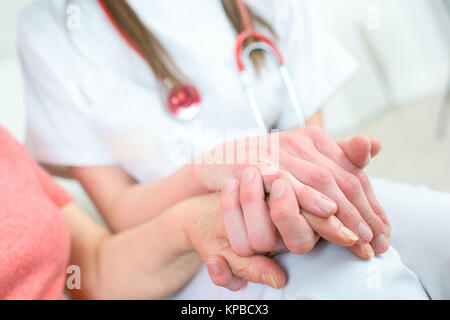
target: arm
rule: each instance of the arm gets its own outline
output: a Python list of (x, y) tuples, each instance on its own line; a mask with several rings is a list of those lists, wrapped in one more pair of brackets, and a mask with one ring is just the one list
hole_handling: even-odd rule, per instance
[(65, 206), (62, 210), (70, 230), (72, 247), (70, 263), (81, 268), (81, 290), (72, 290), (73, 297), (83, 299), (154, 299), (163, 298), (173, 294), (187, 284), (197, 270), (202, 260), (206, 262), (209, 256), (215, 256), (225, 261), (235, 275), (247, 281), (262, 283), (278, 288), (285, 285), (286, 277), (281, 267), (273, 260), (267, 256), (237, 257), (231, 248), (225, 234), (220, 211), (220, 194), (214, 193), (186, 200), (167, 210), (149, 222), (114, 235), (94, 222), (73, 203)]
[(186, 284), (195, 273), (201, 261), (199, 257), (191, 247), (183, 229), (182, 208), (178, 207), (167, 211), (157, 218), (138, 227), (113, 235), (108, 231), (94, 222), (73, 203), (63, 208), (62, 212), (70, 229), (71, 237), (71, 253), (70, 264), (79, 266), (81, 271), (81, 290), (72, 290), (73, 297), (84, 299), (114, 299), (118, 298), (145, 299), (156, 299), (165, 297), (175, 292)]
[(173, 174), (163, 179), (157, 180), (152, 182), (141, 184), (136, 183), (123, 169), (117, 166), (75, 167), (70, 168), (71, 173), (82, 185), (92, 199), (109, 226), (114, 231), (121, 231), (140, 224), (151, 219), (180, 201), (196, 196), (207, 193), (201, 185), (197, 184), (192, 172), (192, 166), (186, 165)]
[[(314, 215), (325, 218), (334, 214), (354, 233), (359, 236), (358, 245), (364, 245), (386, 233), (387, 219), (384, 212), (377, 202), (367, 177), (362, 170), (355, 165), (342, 148), (317, 127), (309, 127), (280, 133), (279, 135), (267, 135), (265, 139), (278, 139), (278, 148), (273, 149), (277, 156), (273, 161), (275, 172), (263, 176), (263, 184), (267, 191), (274, 180), (281, 178), (290, 182), (303, 209)], [(114, 230), (122, 230), (153, 218), (167, 207), (190, 196), (221, 190), (227, 179), (243, 179), (243, 170), (247, 167), (253, 167), (254, 171), (268, 165), (266, 160), (251, 162), (261, 151), (259, 143), (263, 143), (264, 137), (259, 137), (256, 144), (249, 138), (239, 141), (233, 141), (221, 144), (200, 157), (199, 160), (208, 159), (221, 160), (206, 164), (202, 162), (185, 166), (169, 177), (147, 184), (135, 184), (122, 169), (117, 167), (73, 168), (74, 175), (80, 180)], [(256, 252), (270, 251), (276, 241), (277, 231), (266, 214), (256, 208), (250, 209), (246, 202), (253, 200), (245, 194), (241, 197), (246, 224), (248, 227), (250, 246)], [(244, 155), (244, 162), (240, 161), (229, 163), (229, 159), (217, 158), (217, 156), (227, 157), (225, 150), (234, 150), (244, 145), (243, 153), (233, 155), (240, 158)], [(377, 250), (377, 254), (387, 250), (386, 240)], [(257, 241), (260, 233), (267, 234), (263, 241)], [(290, 237), (299, 238), (298, 234), (289, 233)], [(259, 226), (268, 227), (263, 230)], [(320, 120), (320, 113), (316, 118)], [(261, 223), (250, 223), (256, 221)]]
[(319, 127), (323, 129), (325, 128), (323, 116), (321, 110), (319, 110), (313, 115), (309, 118), (307, 119), (306, 124), (308, 126), (315, 126)]
[[(71, 167), (69, 174), (78, 180), (94, 202), (110, 228), (114, 231), (120, 231), (140, 224), (153, 218), (166, 209), (183, 200), (209, 192), (195, 178), (193, 167), (188, 165), (183, 167), (171, 176), (149, 183), (137, 184), (121, 167), (115, 166)], [(308, 120), (308, 125), (323, 125), (321, 112), (320, 111)]]

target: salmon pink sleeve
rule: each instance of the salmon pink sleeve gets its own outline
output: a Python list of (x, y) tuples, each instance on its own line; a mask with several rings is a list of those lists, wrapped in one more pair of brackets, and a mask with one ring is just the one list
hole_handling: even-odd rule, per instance
[(73, 201), (73, 199), (70, 194), (61, 187), (48, 173), (35, 162), (33, 161), (34, 170), (41, 184), (44, 191), (56, 206), (61, 209)]

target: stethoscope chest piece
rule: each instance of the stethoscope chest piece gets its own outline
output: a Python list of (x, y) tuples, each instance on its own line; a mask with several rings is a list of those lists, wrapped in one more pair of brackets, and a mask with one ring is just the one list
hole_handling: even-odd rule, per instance
[(167, 101), (167, 105), (170, 112), (172, 116), (179, 120), (183, 121), (187, 121), (192, 120), (197, 117), (201, 110), (201, 97), (199, 92), (194, 86), (187, 84), (182, 84), (177, 86), (177, 88), (171, 90), (168, 97)]

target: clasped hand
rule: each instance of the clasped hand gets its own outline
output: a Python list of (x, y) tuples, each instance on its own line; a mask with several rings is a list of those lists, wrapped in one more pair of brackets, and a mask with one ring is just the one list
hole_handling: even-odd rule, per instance
[[(282, 269), (269, 257), (280, 252), (289, 251), (295, 254), (304, 254), (312, 250), (320, 237), (338, 245), (345, 246), (360, 258), (367, 259), (384, 252), (389, 248), (390, 226), (386, 215), (376, 198), (370, 182), (363, 170), (371, 158), (380, 152), (381, 144), (375, 139), (358, 136), (352, 139), (335, 142), (321, 129), (312, 127), (279, 133), (279, 142), (277, 171), (262, 176), (261, 171), (268, 166), (266, 160), (259, 163), (201, 165), (197, 172), (204, 185), (212, 191), (222, 191), (221, 206), (225, 243), (222, 238), (219, 253), (212, 240), (203, 244), (197, 244), (197, 248), (207, 266), (212, 281), (217, 285), (224, 286), (232, 290), (238, 290), (249, 281), (264, 283), (277, 288), (284, 286), (286, 278)], [(226, 148), (235, 142), (230, 142), (220, 147)], [(228, 246), (233, 251), (222, 250)], [(228, 252), (225, 257), (223, 252)]]

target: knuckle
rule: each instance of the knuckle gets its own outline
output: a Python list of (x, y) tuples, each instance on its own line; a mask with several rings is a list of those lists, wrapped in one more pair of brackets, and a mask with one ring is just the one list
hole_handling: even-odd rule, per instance
[(306, 128), (305, 129), (306, 133), (312, 136), (318, 136), (322, 134), (324, 132), (319, 127), (315, 126), (310, 126)]
[(377, 216), (374, 215), (366, 219), (365, 220), (367, 224), (372, 230), (376, 230), (382, 228), (382, 224), (380, 220)]
[(280, 204), (280, 206), (275, 210), (276, 209), (271, 210), (271, 212), (270, 214), (273, 221), (279, 223), (277, 222), (282, 222), (288, 220), (291, 214), (291, 212), (287, 206)]
[(351, 204), (346, 204), (340, 211), (340, 217), (339, 217), (342, 222), (349, 221), (351, 221), (358, 217), (356, 210)]
[(315, 243), (313, 239), (311, 238), (312, 239), (303, 240), (299, 240), (291, 241), (291, 242), (287, 244), (289, 251), (295, 254), (305, 254), (311, 251), (314, 247)]
[(240, 201), (242, 204), (246, 204), (253, 203), (259, 200), (260, 200), (260, 198), (258, 194), (253, 190), (241, 190), (240, 197)]
[(276, 239), (272, 235), (262, 234), (255, 234), (257, 235), (252, 235), (250, 241), (250, 246), (253, 251), (260, 252), (266, 252), (270, 251), (274, 249), (276, 245)]
[(381, 206), (376, 200), (375, 203), (371, 204), (371, 206), (373, 210), (377, 215), (381, 217), (385, 217), (386, 216), (384, 210)]
[(359, 169), (358, 169), (353, 172), (353, 173), (361, 183), (362, 184), (366, 184), (366, 185), (370, 184), (370, 181), (367, 175), (363, 170)]
[(334, 179), (332, 173), (327, 169), (319, 168), (321, 169), (317, 169), (313, 174), (311, 178), (313, 183), (317, 185), (325, 185), (330, 184), (333, 180)]
[(251, 279), (253, 274), (252, 269), (251, 267), (245, 264), (243, 265), (239, 265), (234, 268), (233, 269), (233, 274), (241, 278), (246, 279)]
[(281, 142), (291, 145), (293, 145), (297, 144), (299, 136), (298, 134), (294, 133), (288, 133), (286, 134), (281, 136), (280, 138)]
[(344, 192), (347, 196), (352, 197), (356, 196), (360, 190), (360, 183), (357, 177), (351, 174), (347, 174), (343, 179), (342, 184), (342, 188)]
[(248, 243), (244, 243), (240, 244), (237, 244), (231, 247), (236, 255), (240, 257), (249, 257), (255, 254), (254, 253), (254, 252), (250, 246), (250, 244)]
[(289, 146), (289, 149), (294, 151), (295, 154), (300, 155), (303, 157), (307, 157), (307, 158), (311, 157), (311, 148), (313, 145), (309, 137), (307, 136), (295, 134), (289, 134), (285, 136), (284, 136), (281, 142), (286, 145)]
[(279, 170), (277, 174), (275, 179), (273, 181), (282, 179), (283, 180), (289, 181), (290, 177), (291, 179), (291, 174), (288, 172), (284, 170)]

